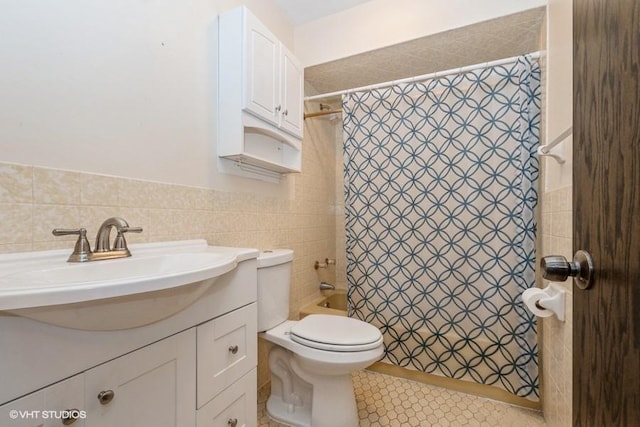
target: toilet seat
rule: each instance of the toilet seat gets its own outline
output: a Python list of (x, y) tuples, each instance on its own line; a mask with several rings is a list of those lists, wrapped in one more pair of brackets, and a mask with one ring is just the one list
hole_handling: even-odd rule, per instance
[(313, 314), (304, 318), (290, 328), (290, 337), (292, 341), (311, 348), (328, 351), (345, 352), (357, 352), (371, 350), (380, 346), (383, 340), (382, 335), (376, 327), (360, 320), (346, 317), (330, 315)]

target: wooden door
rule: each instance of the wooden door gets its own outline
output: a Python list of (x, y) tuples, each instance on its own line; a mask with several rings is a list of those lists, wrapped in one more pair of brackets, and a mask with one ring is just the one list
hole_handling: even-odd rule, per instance
[(573, 182), (574, 250), (583, 249), (593, 254), (595, 269), (594, 288), (584, 291), (574, 288), (573, 389), (573, 423), (577, 426), (640, 426), (640, 0), (574, 0), (574, 178)]

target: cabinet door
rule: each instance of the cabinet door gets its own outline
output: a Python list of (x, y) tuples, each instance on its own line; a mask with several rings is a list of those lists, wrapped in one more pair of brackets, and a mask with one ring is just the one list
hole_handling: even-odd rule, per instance
[(86, 392), (85, 396), (87, 411), (86, 427), (186, 427), (195, 426), (195, 331), (192, 329), (153, 344), (113, 360), (86, 372)]
[(283, 109), (281, 113), (281, 128), (295, 136), (302, 138), (303, 132), (303, 89), (304, 72), (302, 66), (294, 56), (283, 46), (281, 48), (281, 79), (282, 101)]
[(1, 406), (0, 407), (0, 426), (21, 427), (62, 427), (63, 418), (73, 416), (76, 420), (70, 424), (76, 427), (83, 427), (85, 423), (86, 411), (84, 411), (84, 376), (81, 374)]
[(197, 427), (255, 427), (257, 424), (257, 376), (255, 368), (235, 383), (197, 412)]
[(44, 427), (44, 421), (39, 411), (44, 410), (44, 390), (38, 392), (32, 393), (22, 398), (13, 401), (4, 405), (0, 406), (0, 425), (4, 426), (19, 427)]
[(197, 327), (197, 370), (198, 374), (197, 383), (197, 408), (201, 407), (256, 366), (257, 362), (257, 307), (255, 302), (247, 306), (234, 311)]
[(282, 109), (280, 102), (279, 75), (279, 54), (280, 44), (273, 34), (266, 29), (252, 14), (247, 12), (245, 16), (245, 62), (244, 109), (273, 124), (278, 125), (279, 116)]

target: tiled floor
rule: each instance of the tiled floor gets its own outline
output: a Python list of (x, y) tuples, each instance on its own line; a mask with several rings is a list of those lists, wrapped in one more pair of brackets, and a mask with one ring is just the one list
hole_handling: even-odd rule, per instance
[[(410, 427), (462, 426), (495, 427), (542, 427), (546, 426), (541, 413), (517, 407), (483, 398), (417, 382), (368, 371), (361, 371), (353, 375), (354, 385), (361, 427), (403, 426)], [(282, 424), (271, 421), (266, 413), (265, 406), (269, 390), (261, 390), (258, 399), (258, 422), (260, 427), (280, 427)]]

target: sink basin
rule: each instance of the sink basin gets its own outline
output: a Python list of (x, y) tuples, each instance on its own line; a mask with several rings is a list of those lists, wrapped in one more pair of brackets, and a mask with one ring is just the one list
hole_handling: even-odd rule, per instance
[(66, 263), (69, 251), (63, 250), (0, 255), (0, 311), (64, 327), (87, 330), (117, 330), (142, 326), (170, 316), (192, 304), (222, 275), (234, 269), (238, 261), (237, 253), (229, 248), (213, 248), (208, 246), (204, 240), (131, 245), (132, 257), (83, 263)]

